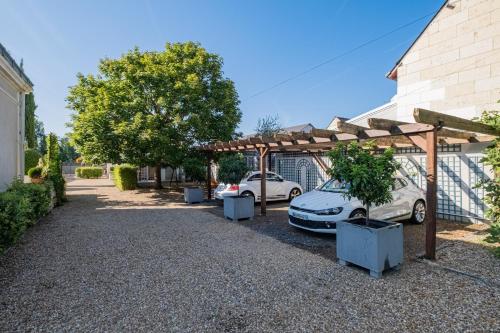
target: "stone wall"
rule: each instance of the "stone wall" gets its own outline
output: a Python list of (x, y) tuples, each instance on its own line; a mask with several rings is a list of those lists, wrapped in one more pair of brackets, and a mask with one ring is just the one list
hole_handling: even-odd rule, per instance
[(478, 117), (483, 110), (499, 109), (497, 102), (500, 98), (500, 0), (459, 0), (450, 2), (455, 8), (444, 7), (441, 11), (403, 58), (401, 66), (397, 70), (398, 85), (396, 98), (398, 105), (397, 120), (406, 121), (413, 121), (412, 111), (416, 107), (425, 108), (466, 118)]

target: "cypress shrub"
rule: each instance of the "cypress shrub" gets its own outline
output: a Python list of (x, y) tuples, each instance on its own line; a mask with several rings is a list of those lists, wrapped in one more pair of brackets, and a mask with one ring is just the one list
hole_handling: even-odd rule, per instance
[(37, 150), (33, 149), (28, 149), (24, 151), (25, 157), (25, 175), (27, 175), (29, 170), (37, 166), (40, 158), (41, 156), (39, 152)]
[(44, 173), (44, 178), (50, 180), (53, 184), (56, 195), (56, 204), (60, 205), (66, 200), (65, 191), (65, 181), (62, 175), (62, 166), (60, 158), (60, 149), (57, 136), (53, 133), (51, 133), (46, 137), (47, 148), (47, 152), (44, 158), (45, 160)]
[(103, 174), (103, 169), (100, 167), (79, 167), (75, 169), (75, 175), (80, 178), (84, 178), (88, 179), (95, 178), (100, 178)]
[(119, 165), (115, 166), (113, 170), (114, 178), (115, 183), (118, 189), (122, 191), (127, 190), (132, 190), (136, 189), (137, 185), (137, 168), (134, 166), (128, 164)]

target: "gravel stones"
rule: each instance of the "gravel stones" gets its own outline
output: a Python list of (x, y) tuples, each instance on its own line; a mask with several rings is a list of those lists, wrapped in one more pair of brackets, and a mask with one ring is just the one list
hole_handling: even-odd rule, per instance
[[(20, 242), (0, 257), (0, 331), (176, 331), (180, 332), (289, 331), (300, 332), (323, 331), (500, 331), (498, 309), (500, 290), (496, 285), (419, 262), (413, 259), (423, 248), (423, 226), (405, 225), (405, 263), (400, 271), (386, 273), (381, 280), (372, 279), (364, 269), (337, 265), (335, 255), (335, 236), (320, 236), (300, 231), (288, 226), (286, 218), (286, 203), (268, 205), (268, 217), (257, 216), (253, 221), (230, 222), (222, 217), (222, 208), (211, 204), (185, 205), (181, 194), (167, 191), (160, 193), (146, 189), (121, 193), (106, 179), (93, 180), (74, 180), (68, 184), (69, 203), (59, 208), (28, 231)], [(476, 274), (491, 282), (498, 278), (500, 262), (469, 236), (483, 232), (481, 228), (467, 231), (463, 225), (440, 223), (438, 263)], [(454, 235), (457, 229), (468, 236)]]

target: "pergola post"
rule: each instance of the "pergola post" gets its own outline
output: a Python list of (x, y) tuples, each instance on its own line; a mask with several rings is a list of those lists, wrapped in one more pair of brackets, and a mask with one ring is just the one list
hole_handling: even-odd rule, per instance
[(431, 260), (435, 260), (436, 242), (436, 222), (437, 190), (437, 130), (435, 127), (433, 130), (426, 133), (426, 147), (427, 159), (426, 163), (427, 175), (427, 187), (426, 196), (427, 214), (426, 229), (425, 252), (425, 257)]
[(266, 200), (267, 196), (266, 191), (266, 156), (268, 152), (268, 148), (262, 147), (259, 148), (260, 161), (261, 183), (260, 185), (261, 189), (260, 194), (261, 192), (260, 199), (261, 197), (260, 203), (261, 201), (261, 215), (264, 216), (266, 215)]
[(212, 179), (211, 170), (211, 163), (212, 155), (213, 154), (209, 153), (207, 155), (207, 168), (206, 173), (207, 171), (207, 176), (206, 185), (208, 193), (207, 196), (208, 200), (211, 200), (212, 198), (212, 190), (211, 177)]

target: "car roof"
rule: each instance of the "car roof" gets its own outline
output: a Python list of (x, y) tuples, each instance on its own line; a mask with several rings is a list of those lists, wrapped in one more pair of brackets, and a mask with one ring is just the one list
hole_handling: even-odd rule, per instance
[[(249, 175), (249, 177), (254, 175), (262, 173), (259, 171), (252, 171)], [(266, 173), (269, 173), (276, 174), (275, 172), (267, 170)]]

